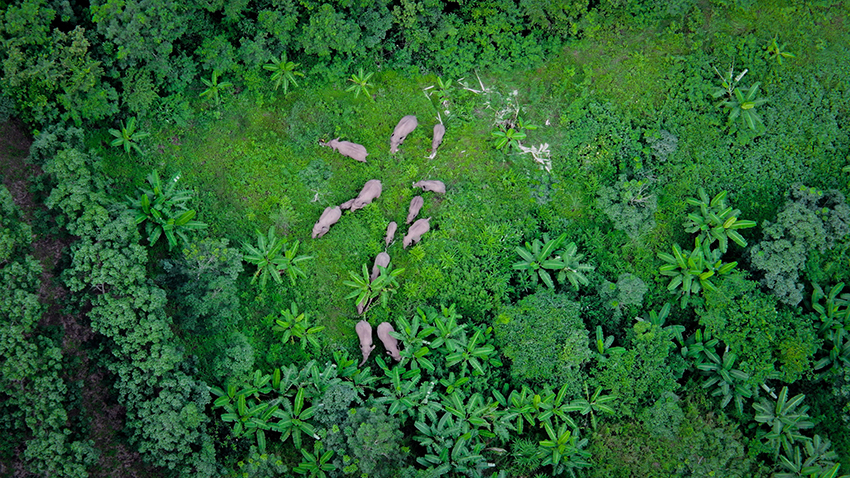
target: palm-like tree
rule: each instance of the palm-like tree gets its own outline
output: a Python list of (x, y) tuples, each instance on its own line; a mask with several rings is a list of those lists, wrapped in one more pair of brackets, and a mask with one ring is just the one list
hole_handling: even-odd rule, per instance
[(449, 354), (446, 358), (446, 366), (450, 367), (457, 364), (462, 364), (462, 372), (466, 371), (467, 365), (474, 370), (473, 375), (484, 375), (484, 367), (495, 355), (495, 347), (491, 344), (485, 343), (486, 337), (481, 329), (476, 329), (471, 339), (467, 342), (461, 344), (454, 353)]
[(294, 76), (304, 77), (304, 74), (294, 70), (301, 64), (287, 61), (286, 52), (281, 54), (280, 59), (272, 58), (271, 63), (265, 64), (263, 68), (273, 72), (271, 78), (274, 83), (274, 89), (276, 90), (282, 85), (284, 89), (284, 94), (287, 94), (289, 85), (291, 83), (296, 86), (298, 86)]
[(312, 256), (296, 255), (300, 242), (296, 240), (291, 248), (286, 248), (287, 244), (285, 240), (276, 236), (274, 226), (270, 226), (266, 236), (257, 231), (258, 243), (256, 247), (247, 243), (242, 243), (245, 250), (244, 260), (257, 266), (257, 270), (252, 278), (252, 283), (259, 279), (261, 288), (265, 286), (269, 277), (273, 278), (278, 284), (282, 283), (281, 273), (285, 272), (288, 276), (292, 285), (295, 285), (297, 276), (306, 278), (305, 272), (299, 267), (300, 263), (313, 258)]
[(128, 119), (126, 126), (125, 126), (123, 121), (120, 122), (121, 127), (120, 131), (116, 129), (110, 129), (108, 130), (110, 134), (116, 137), (111, 143), (112, 146), (123, 146), (126, 154), (129, 154), (130, 150), (133, 149), (139, 154), (143, 154), (138, 144), (138, 141), (151, 135), (148, 132), (136, 131), (136, 117), (132, 117)]
[(346, 91), (354, 91), (356, 99), (362, 91), (369, 99), (373, 99), (368, 89), (374, 86), (367, 81), (374, 75), (374, 72), (364, 73), (363, 68), (359, 68), (358, 74), (352, 74), (348, 81), (355, 83), (346, 89)]
[(323, 452), (323, 444), (319, 441), (315, 441), (312, 453), (304, 449), (300, 449), (303, 459), (301, 463), (292, 470), (297, 473), (310, 476), (310, 478), (326, 478), (327, 474), (325, 472), (334, 470), (336, 467), (334, 464), (329, 462), (335, 452), (331, 450)]
[(402, 341), (404, 347), (400, 352), (402, 359), (400, 365), (404, 366), (409, 361), (413, 369), (423, 369), (431, 373), (436, 368), (433, 364), (427, 357), (430, 352), (428, 338), (436, 332), (436, 327), (432, 326), (423, 326), (420, 317), (424, 319), (425, 315), (419, 308), (417, 311), (419, 315), (414, 316), (413, 320), (409, 321), (405, 318), (401, 317), (396, 321), (397, 331), (391, 331), (390, 335), (395, 338)]
[(271, 429), (281, 433), (281, 441), (284, 442), (291, 436), (296, 449), (302, 449), (302, 433), (307, 435), (317, 440), (320, 438), (316, 433), (315, 429), (312, 424), (307, 421), (314, 415), (315, 407), (305, 407), (304, 388), (300, 388), (296, 394), (294, 402), (291, 403), (287, 400), (283, 400), (284, 408), (276, 410), (273, 415), (281, 420), (271, 425)]
[(277, 325), (272, 330), (284, 332), (281, 338), (283, 343), (294, 342), (297, 337), (299, 341), (303, 350), (308, 342), (317, 349), (320, 348), (318, 337), (318, 333), (325, 329), (325, 326), (311, 326), (310, 322), (305, 312), (298, 313), (298, 307), (293, 301), (289, 310), (285, 309), (281, 311), (282, 318), (274, 320)]
[(799, 441), (807, 441), (812, 439), (801, 434), (800, 430), (812, 428), (815, 424), (810, 421), (807, 413), (809, 406), (799, 407), (805, 397), (803, 393), (788, 399), (788, 387), (783, 387), (774, 403), (764, 397), (757, 403), (752, 404), (756, 411), (755, 420), (760, 423), (767, 424), (772, 430), (763, 436), (773, 446), (774, 452), (777, 456), (781, 448), (787, 448)]
[(197, 212), (193, 209), (188, 209), (187, 204), (194, 194), (189, 190), (178, 190), (176, 186), (181, 174), (176, 174), (163, 185), (157, 171), (154, 171), (146, 178), (152, 189), (140, 189), (142, 193), (138, 200), (129, 198), (130, 208), (136, 211), (135, 220), (136, 224), (145, 223), (145, 231), (151, 247), (164, 235), (168, 241), (169, 249), (177, 245), (179, 239), (188, 242), (187, 232), (206, 228), (208, 224), (193, 220)]
[(234, 85), (229, 82), (223, 82), (219, 83), (218, 78), (218, 72), (214, 71), (212, 74), (211, 80), (201, 79), (202, 83), (208, 88), (200, 94), (200, 97), (208, 96), (214, 99), (216, 105), (220, 104), (221, 101), (220, 92), (225, 89)]
[(695, 365), (698, 369), (708, 374), (709, 378), (703, 383), (702, 387), (707, 389), (715, 386), (718, 388), (712, 392), (712, 396), (722, 396), (721, 408), (725, 408), (734, 398), (736, 408), (739, 414), (743, 414), (743, 399), (752, 396), (752, 390), (747, 382), (749, 375), (742, 371), (734, 368), (734, 364), (737, 359), (737, 354), (727, 351), (723, 353), (722, 361), (716, 354), (708, 355), (710, 361)]
[(383, 307), (387, 306), (390, 296), (398, 291), (399, 284), (397, 278), (405, 269), (399, 269), (393, 270), (391, 265), (385, 268), (380, 267), (381, 273), (374, 281), (370, 281), (370, 275), (366, 264), (363, 264), (361, 276), (349, 270), (351, 281), (344, 281), (343, 284), (352, 288), (353, 290), (349, 295), (344, 298), (348, 299), (355, 298), (355, 302), (361, 315), (367, 312), (375, 303), (375, 299), (379, 299)]
[(764, 126), (755, 108), (767, 102), (767, 99), (757, 97), (760, 83), (756, 82), (752, 87), (743, 89), (736, 87), (733, 91), (733, 97), (719, 105), (730, 109), (729, 121), (731, 122), (740, 116), (745, 125), (749, 127), (751, 130), (756, 131)]

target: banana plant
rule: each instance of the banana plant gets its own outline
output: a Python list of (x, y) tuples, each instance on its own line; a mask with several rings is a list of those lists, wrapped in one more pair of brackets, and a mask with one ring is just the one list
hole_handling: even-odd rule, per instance
[(506, 415), (516, 418), (516, 422), (514, 426), (518, 434), (522, 435), (525, 423), (534, 428), (537, 424), (537, 416), (539, 416), (541, 410), (540, 403), (540, 396), (533, 393), (527, 386), (523, 386), (520, 391), (512, 390), (509, 392), (505, 388), (503, 393), (498, 390), (493, 390), (493, 395), (497, 402), (505, 411)]
[(187, 232), (207, 228), (207, 224), (194, 220), (197, 211), (186, 206), (193, 195), (192, 190), (177, 190), (177, 183), (180, 177), (180, 173), (176, 174), (163, 185), (157, 171), (153, 170), (146, 179), (151, 189), (139, 188), (142, 194), (138, 199), (127, 198), (131, 207), (135, 212), (135, 221), (137, 225), (145, 223), (145, 230), (150, 246), (154, 245), (160, 237), (165, 236), (170, 249), (178, 244), (178, 238), (188, 243)]
[(456, 423), (460, 426), (462, 433), (461, 437), (468, 439), (478, 435), (487, 438), (492, 438), (496, 436), (492, 431), (491, 422), (495, 420), (500, 413), (497, 409), (497, 404), (485, 402), (482, 395), (476, 392), (466, 398), (462, 392), (455, 390), (452, 394), (444, 397), (442, 404), (444, 409), (453, 415)]
[(792, 58), (796, 58), (796, 55), (790, 52), (785, 50), (787, 43), (780, 45), (778, 43), (777, 37), (774, 37), (771, 41), (766, 50), (767, 50), (766, 55), (768, 58), (775, 59), (781, 67), (784, 59)]
[(389, 297), (397, 292), (399, 285), (397, 277), (404, 272), (404, 269), (393, 269), (391, 265), (384, 269), (382, 269), (380, 274), (374, 281), (370, 281), (370, 275), (366, 264), (362, 264), (362, 273), (359, 275), (349, 270), (351, 281), (343, 281), (343, 284), (353, 289), (351, 293), (344, 298), (347, 299), (355, 298), (355, 302), (361, 315), (366, 313), (375, 303), (377, 298), (385, 309), (388, 305)]
[(566, 398), (566, 393), (568, 388), (568, 384), (564, 384), (557, 394), (547, 390), (544, 394), (544, 398), (540, 401), (539, 408), (541, 412), (537, 417), (539, 421), (553, 425), (553, 417), (556, 425), (562, 423), (569, 425), (573, 430), (579, 427), (568, 413), (580, 411), (584, 408), (580, 405), (575, 403), (569, 403)]
[(612, 355), (619, 355), (626, 352), (626, 349), (622, 347), (612, 347), (614, 340), (614, 336), (604, 336), (603, 330), (601, 325), (597, 325), (595, 332), (595, 341), (590, 348), (594, 350), (595, 357), (598, 361), (603, 362), (607, 361)]
[(273, 72), (271, 78), (274, 84), (274, 89), (277, 90), (282, 84), (284, 89), (284, 96), (288, 91), (288, 87), (291, 82), (294, 86), (298, 86), (294, 76), (299, 76), (304, 77), (304, 74), (294, 70), (301, 64), (288, 61), (285, 51), (279, 59), (273, 57), (270, 63), (263, 65), (263, 68)]
[(553, 476), (559, 475), (567, 470), (571, 471), (575, 468), (587, 468), (591, 466), (588, 460), (592, 455), (583, 449), (588, 443), (588, 439), (577, 440), (577, 429), (574, 433), (567, 429), (567, 424), (563, 424), (556, 430), (548, 423), (544, 423), (544, 427), (549, 439), (540, 441), (539, 444), (546, 457), (542, 463), (543, 466), (552, 465), (553, 469)]
[(687, 203), (698, 208), (698, 213), (694, 212), (687, 214), (688, 220), (683, 224), (687, 232), (692, 233), (698, 232), (700, 241), (710, 247), (715, 241), (719, 241), (719, 249), (722, 254), (727, 252), (729, 239), (742, 247), (747, 247), (747, 241), (737, 231), (741, 229), (751, 228), (757, 225), (755, 221), (738, 219), (741, 211), (726, 204), (727, 191), (722, 191), (710, 199), (703, 187), (698, 187), (698, 197), (686, 199)]
[(448, 368), (458, 364), (462, 365), (461, 370), (464, 374), (467, 369), (467, 365), (473, 369), (473, 375), (484, 375), (484, 366), (489, 363), (495, 366), (502, 365), (495, 357), (496, 353), (495, 347), (491, 343), (486, 343), (487, 337), (480, 327), (476, 329), (471, 338), (453, 353), (449, 354), (446, 358), (446, 364)]
[(431, 342), (430, 346), (432, 350), (440, 350), (444, 355), (448, 355), (463, 349), (466, 342), (466, 324), (460, 325), (457, 323), (457, 319), (462, 317), (455, 310), (455, 306), (453, 303), (449, 308), (442, 307), (442, 314), (434, 316), (435, 337)]
[(417, 462), (424, 466), (432, 469), (430, 477), (446, 476), (453, 471), (456, 476), (467, 476), (473, 478), (481, 478), (484, 470), (494, 467), (494, 463), (487, 462), (482, 455), (484, 444), (479, 442), (470, 445), (470, 439), (458, 438), (451, 447), (444, 447), (433, 453), (429, 453), (417, 458)]
[(719, 342), (718, 338), (712, 338), (711, 332), (707, 330), (698, 329), (695, 333), (682, 342), (680, 353), (682, 357), (688, 359), (692, 362), (693, 366), (698, 368), (700, 364), (709, 363), (721, 363), (720, 357), (716, 351), (716, 347)]
[(440, 383), (445, 387), (445, 394), (452, 394), (456, 390), (458, 390), (464, 385), (470, 381), (470, 376), (464, 376), (456, 377), (454, 372), (450, 372), (449, 376), (445, 378), (440, 379)]
[(320, 438), (312, 424), (308, 420), (315, 414), (315, 407), (311, 406), (307, 408), (305, 401), (305, 392), (304, 388), (299, 388), (292, 403), (288, 400), (283, 400), (283, 408), (275, 411), (273, 415), (280, 420), (270, 427), (281, 434), (280, 441), (284, 442), (291, 437), (296, 449), (301, 449), (302, 445), (302, 433), (317, 440)]
[(122, 146), (125, 151), (125, 154), (129, 154), (132, 148), (134, 150), (139, 154), (143, 154), (138, 144), (139, 140), (143, 139), (151, 135), (148, 132), (136, 131), (136, 117), (130, 117), (125, 127), (123, 120), (120, 124), (122, 129), (109, 129), (108, 132), (116, 138), (111, 143), (112, 146)]
[(693, 251), (686, 256), (677, 243), (672, 246), (673, 255), (665, 253), (658, 253), (658, 257), (667, 263), (660, 267), (660, 274), (672, 277), (667, 289), (672, 292), (680, 288), (684, 307), (687, 303), (687, 297), (692, 294), (696, 294), (703, 290), (716, 291), (716, 286), (711, 282), (711, 277), (728, 274), (737, 266), (737, 262), (723, 263), (720, 257), (721, 253), (718, 249), (710, 250), (709, 243), (703, 243), (697, 236)]
[(702, 388), (708, 389), (716, 385), (717, 389), (713, 391), (712, 396), (722, 396), (721, 408), (724, 408), (734, 399), (736, 409), (739, 414), (743, 414), (743, 399), (752, 397), (752, 390), (746, 382), (751, 377), (743, 371), (733, 368), (738, 355), (727, 350), (723, 355), (722, 360), (714, 354), (709, 356), (709, 362), (699, 364), (695, 367), (710, 377), (702, 384)]
[(299, 314), (296, 302), (292, 302), (289, 310), (281, 310), (282, 318), (274, 320), (276, 324), (272, 329), (277, 332), (284, 332), (280, 340), (284, 343), (294, 343), (296, 338), (300, 343), (303, 350), (308, 342), (317, 349), (320, 348), (318, 337), (318, 333), (324, 330), (326, 326), (311, 326), (310, 322), (306, 315), (306, 311)]
[(433, 372), (435, 368), (433, 364), (427, 357), (430, 352), (428, 338), (432, 336), (436, 331), (436, 327), (432, 326), (423, 325), (419, 318), (425, 318), (425, 314), (421, 309), (417, 309), (417, 315), (414, 316), (412, 321), (408, 321), (405, 317), (401, 317), (396, 320), (396, 330), (389, 332), (391, 336), (403, 342), (403, 348), (400, 353), (402, 360), (400, 363), (403, 367), (408, 361), (413, 369), (423, 369), (429, 372)]
[(419, 374), (412, 376), (402, 377), (401, 371), (402, 367), (396, 366), (391, 369), (387, 368), (384, 369), (390, 383), (377, 389), (382, 396), (375, 398), (375, 403), (385, 403), (389, 405), (388, 412), (389, 415), (400, 415), (402, 419), (413, 414), (415, 410), (415, 402), (420, 399), (418, 391)]
[(202, 83), (208, 88), (199, 95), (202, 98), (206, 96), (213, 98), (217, 106), (221, 103), (221, 93), (224, 89), (232, 87), (234, 86), (231, 82), (218, 82), (219, 75), (217, 71), (213, 71), (212, 75), (210, 80), (201, 79)]
[(374, 100), (368, 89), (373, 87), (373, 84), (369, 83), (369, 79), (374, 75), (374, 72), (364, 73), (363, 68), (360, 68), (358, 74), (352, 74), (348, 81), (355, 83), (346, 89), (346, 91), (354, 91), (356, 99), (362, 91), (370, 100)]
[(501, 150), (507, 145), (509, 150), (513, 149), (520, 150), (520, 140), (527, 138), (527, 134), (513, 128), (508, 128), (506, 129), (499, 129), (491, 132), (492, 137), (496, 138), (494, 145), (497, 150)]
[(288, 248), (286, 239), (276, 237), (275, 227), (271, 226), (265, 236), (257, 230), (257, 247), (247, 243), (243, 243), (244, 251), (243, 259), (248, 262), (257, 266), (257, 270), (253, 276), (251, 284), (259, 280), (260, 287), (264, 288), (270, 276), (277, 283), (282, 285), (282, 273), (286, 273), (293, 287), (296, 283), (297, 277), (306, 278), (306, 273), (298, 266), (303, 262), (314, 258), (312, 256), (300, 255), (296, 254), (300, 243), (297, 239), (292, 246)]
[[(819, 333), (825, 340), (822, 351), (826, 354), (815, 363), (814, 370), (825, 370), (819, 374), (820, 379), (844, 367), (850, 366), (850, 313), (850, 294), (840, 294), (844, 287), (843, 282), (833, 286), (827, 296), (819, 285), (813, 283), (812, 307), (819, 315), (821, 322)], [(826, 299), (824, 304), (820, 303), (822, 299)]]
[(788, 387), (783, 387), (774, 404), (764, 396), (758, 403), (754, 403), (753, 407), (756, 411), (755, 420), (760, 423), (764, 423), (770, 427), (770, 431), (763, 436), (773, 448), (774, 454), (778, 455), (781, 448), (787, 448), (799, 441), (805, 442), (812, 439), (801, 434), (799, 431), (812, 428), (814, 424), (807, 413), (809, 406), (800, 406), (805, 397), (803, 393), (788, 399)]
[(516, 251), (520, 256), (522, 260), (513, 264), (512, 269), (526, 271), (533, 284), (537, 285), (538, 279), (550, 288), (556, 287), (549, 272), (561, 269), (562, 265), (561, 261), (554, 257), (558, 248), (563, 244), (567, 237), (566, 233), (562, 234), (554, 240), (550, 240), (548, 234), (543, 233), (543, 242), (537, 239), (531, 243), (525, 242), (525, 248), (517, 246)]
[(804, 461), (799, 446), (783, 446), (783, 454), (779, 456), (779, 462), (787, 471), (783, 473), (776, 473), (774, 478), (790, 478), (820, 476), (834, 467), (839, 458), (837, 453), (830, 449), (831, 443), (828, 439), (824, 439), (816, 434), (811, 441), (806, 441), (803, 448), (806, 457)]
[(413, 438), (432, 453), (437, 453), (441, 450), (452, 446), (454, 437), (459, 437), (463, 433), (461, 427), (454, 422), (452, 413), (445, 412), (439, 420), (431, 419), (427, 422), (421, 419), (416, 421), (414, 425), (418, 432)]
[(761, 82), (756, 82), (749, 88), (744, 88), (736, 87), (733, 91), (733, 96), (729, 100), (722, 102), (719, 106), (727, 108), (731, 111), (728, 119), (730, 123), (739, 117), (741, 117), (743, 123), (753, 131), (757, 131), (764, 126), (762, 121), (755, 108), (769, 101), (764, 98), (758, 98), (758, 93)]
[(335, 470), (336, 466), (329, 462), (335, 452), (333, 450), (323, 451), (323, 445), (321, 441), (315, 441), (312, 453), (302, 448), (300, 451), (303, 457), (302, 462), (292, 470), (303, 475), (309, 475), (310, 478), (325, 478), (328, 476), (326, 472)]
[(665, 325), (667, 317), (670, 315), (671, 305), (668, 301), (659, 312), (653, 311), (655, 310), (649, 312), (649, 318), (645, 319), (641, 317), (636, 317), (636, 320), (641, 321), (648, 322), (653, 325), (656, 325), (663, 330), (668, 333), (671, 339), (678, 339), (680, 344), (684, 343), (684, 339), (682, 333), (686, 330), (684, 326), (680, 325)]
[[(585, 399), (580, 399), (574, 400), (571, 404), (571, 409), (578, 411), (583, 415), (590, 415), (591, 423), (594, 431), (597, 427), (596, 413), (614, 414), (615, 410), (610, 406), (605, 404), (616, 401), (619, 398), (615, 395), (601, 395), (603, 389), (598, 386), (593, 395), (589, 395), (586, 382), (584, 385)], [(573, 428), (578, 428), (574, 426)]]
[[(268, 422), (278, 410), (281, 399), (277, 399), (267, 402), (260, 399), (260, 393), (269, 391), (270, 387), (266, 388), (267, 382), (261, 383), (263, 389), (250, 385), (238, 391), (236, 386), (232, 384), (228, 385), (226, 392), (219, 387), (210, 387), (211, 392), (218, 397), (214, 402), (214, 407), (224, 409), (221, 419), (225, 422), (233, 422), (233, 433), (234, 437), (252, 436), (256, 438), (259, 450), (264, 453), (267, 447), (265, 432), (273, 429), (275, 423)], [(259, 370), (255, 375), (260, 375)]]

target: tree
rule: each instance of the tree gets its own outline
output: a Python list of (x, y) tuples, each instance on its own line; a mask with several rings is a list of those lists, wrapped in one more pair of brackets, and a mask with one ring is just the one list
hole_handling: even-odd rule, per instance
[(593, 266), (580, 263), (583, 255), (577, 253), (577, 246), (572, 242), (566, 245), (564, 249), (558, 250), (566, 239), (566, 232), (553, 240), (549, 239), (548, 234), (543, 233), (543, 242), (535, 239), (531, 245), (526, 241), (525, 248), (517, 246), (516, 251), (523, 260), (513, 264), (513, 269), (526, 271), (535, 286), (539, 278), (548, 288), (555, 288), (550, 272), (557, 272), (557, 280), (562, 283), (567, 279), (577, 290), (580, 284), (587, 285), (588, 281), (583, 272), (594, 270)]
[(299, 448), (303, 458), (302, 462), (292, 470), (297, 473), (310, 476), (310, 478), (326, 478), (327, 474), (325, 472), (337, 469), (333, 464), (329, 462), (335, 452), (331, 450), (323, 452), (323, 446), (321, 441), (315, 441), (312, 453), (303, 448)]
[(271, 63), (263, 65), (263, 68), (273, 72), (271, 78), (274, 83), (274, 89), (277, 90), (282, 84), (284, 89), (284, 95), (287, 95), (289, 84), (291, 83), (296, 86), (298, 86), (294, 76), (299, 76), (304, 77), (304, 74), (294, 70), (301, 64), (287, 61), (286, 52), (281, 54), (280, 59), (272, 58)]
[(758, 93), (760, 82), (757, 82), (749, 88), (734, 88), (734, 97), (721, 103), (720, 106), (730, 109), (729, 120), (730, 123), (740, 116), (744, 124), (754, 131), (758, 131), (764, 128), (762, 121), (755, 108), (769, 101), (764, 98), (758, 98)]
[(711, 362), (697, 364), (696, 368), (706, 373), (708, 377), (701, 387), (708, 389), (716, 385), (717, 389), (712, 392), (712, 396), (719, 396), (723, 398), (720, 408), (724, 408), (734, 399), (736, 408), (739, 414), (743, 415), (743, 399), (752, 397), (752, 391), (747, 382), (751, 376), (733, 367), (738, 355), (727, 350), (723, 355), (722, 360), (715, 354), (707, 354)]
[(687, 297), (692, 294), (696, 294), (703, 290), (710, 291), (717, 291), (711, 277), (728, 274), (737, 266), (737, 262), (723, 263), (721, 259), (721, 253), (719, 249), (711, 249), (709, 243), (703, 243), (697, 236), (693, 251), (686, 256), (677, 243), (672, 246), (673, 255), (665, 253), (658, 253), (658, 257), (668, 264), (660, 266), (661, 275), (673, 277), (667, 287), (668, 291), (673, 292), (681, 286), (682, 303), (683, 307), (687, 304)]
[(567, 429), (566, 424), (562, 424), (556, 431), (549, 423), (544, 423), (544, 427), (549, 439), (540, 441), (540, 446), (546, 454), (546, 458), (542, 462), (543, 466), (551, 465), (553, 468), (553, 475), (558, 475), (567, 470), (574, 475), (573, 468), (588, 468), (592, 465), (587, 461), (592, 455), (583, 449), (589, 441), (585, 438), (578, 441), (577, 434), (577, 430), (571, 432)]
[(151, 135), (148, 132), (136, 131), (136, 117), (132, 117), (128, 120), (126, 128), (122, 120), (120, 131), (115, 129), (109, 129), (109, 133), (117, 138), (111, 142), (111, 146), (123, 146), (126, 154), (129, 154), (132, 147), (141, 156), (142, 152), (138, 144), (138, 141)]

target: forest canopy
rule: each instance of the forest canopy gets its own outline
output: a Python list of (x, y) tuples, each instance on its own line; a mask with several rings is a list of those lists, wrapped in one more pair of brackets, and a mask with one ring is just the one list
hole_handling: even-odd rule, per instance
[(472, 1), (405, 0), (341, 1), (0, 0), (0, 285), (0, 476), (103, 477), (438, 477), (616, 476), (839, 477), (850, 470), (850, 168), (848, 117), (850, 74), (850, 4), (843, 1), (678, 0), (669, 2), (496, 0)]

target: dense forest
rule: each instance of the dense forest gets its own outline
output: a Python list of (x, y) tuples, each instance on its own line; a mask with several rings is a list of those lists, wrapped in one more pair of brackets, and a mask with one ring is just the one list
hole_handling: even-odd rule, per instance
[(281, 477), (837, 477), (850, 470), (850, 280), (850, 3), (840, 0), (456, 0), (0, 0), (0, 431), (0, 477)]

